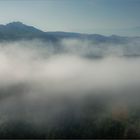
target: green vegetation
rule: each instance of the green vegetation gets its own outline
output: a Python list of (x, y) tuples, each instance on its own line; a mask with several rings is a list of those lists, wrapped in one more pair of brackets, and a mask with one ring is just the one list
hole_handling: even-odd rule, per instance
[[(14, 121), (10, 120), (9, 120), (5, 123), (1, 124), (0, 129), (0, 138), (140, 138), (140, 120), (139, 116), (140, 114), (140, 110), (138, 106), (132, 106), (124, 104), (120, 104), (112, 106), (109, 97), (108, 99), (104, 97), (104, 99), (98, 96), (99, 97), (91, 97), (85, 98), (82, 100), (82, 104), (80, 103), (76, 104), (71, 102), (67, 102), (67, 104), (63, 104), (66, 108), (61, 112), (56, 113), (56, 115), (52, 116), (52, 121), (47, 122), (47, 113), (46, 114), (46, 121), (39, 125), (32, 122), (33, 121), (25, 120), (21, 120), (15, 119)], [(47, 112), (47, 108), (46, 111)]]

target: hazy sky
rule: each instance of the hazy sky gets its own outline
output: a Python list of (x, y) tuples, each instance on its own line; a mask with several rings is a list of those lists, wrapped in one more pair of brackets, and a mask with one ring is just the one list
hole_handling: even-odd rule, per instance
[(46, 31), (72, 31), (76, 32), (95, 33), (105, 34), (109, 35), (113, 34), (130, 35), (140, 35), (140, 0), (0, 0), (0, 24), (5, 24), (9, 22), (16, 21), (20, 21), (26, 24), (29, 24), (39, 28)]

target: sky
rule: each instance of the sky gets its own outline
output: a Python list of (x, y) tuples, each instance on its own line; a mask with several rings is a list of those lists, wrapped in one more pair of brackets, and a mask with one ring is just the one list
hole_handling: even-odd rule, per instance
[(5, 24), (14, 21), (20, 21), (26, 24), (32, 25), (44, 31), (67, 31), (71, 32), (92, 33), (96, 33), (105, 35), (109, 35), (116, 34), (120, 35), (139, 36), (140, 34), (140, 0), (0, 0), (0, 24)]

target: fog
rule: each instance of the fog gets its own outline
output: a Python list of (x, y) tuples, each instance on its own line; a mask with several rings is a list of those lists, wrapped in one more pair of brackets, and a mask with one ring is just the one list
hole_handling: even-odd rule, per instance
[[(93, 45), (90, 41), (85, 42), (74, 40), (64, 40), (58, 45), (40, 41), (41, 40), (34, 40), (32, 41), (24, 41), (4, 43), (0, 43), (0, 116), (0, 125), (4, 129), (8, 123), (12, 123), (19, 121), (27, 122), (35, 126), (34, 129), (43, 129), (47, 126), (52, 127), (58, 124), (62, 121), (67, 122), (67, 116), (80, 119), (84, 116), (90, 116), (90, 112), (83, 112), (85, 104), (92, 102), (92, 103), (100, 101), (106, 104), (107, 108), (104, 106), (102, 113), (97, 117), (101, 117), (109, 112), (115, 112), (125, 107), (129, 110), (129, 106), (139, 106), (139, 100), (138, 102), (140, 87), (140, 57), (125, 57), (124, 46), (122, 45), (105, 44)], [(130, 51), (131, 49), (126, 52), (132, 53), (132, 56), (139, 53), (139, 49), (137, 44), (137, 50)], [(57, 48), (59, 51), (59, 46), (62, 51), (58, 52), (54, 49)], [(126, 46), (128, 48), (133, 45), (133, 43)], [(89, 54), (93, 56), (89, 58)], [(95, 57), (100, 56), (99, 59)]]

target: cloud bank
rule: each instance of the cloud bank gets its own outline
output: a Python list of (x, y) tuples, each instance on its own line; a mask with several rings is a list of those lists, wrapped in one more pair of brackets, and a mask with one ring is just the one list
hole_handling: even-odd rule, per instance
[[(46, 125), (51, 127), (60, 121), (59, 118), (66, 116), (70, 113), (74, 115), (75, 117), (80, 118), (82, 113), (84, 116), (89, 115), (82, 112), (83, 107), (88, 101), (88, 97), (95, 98), (99, 96), (102, 102), (107, 99), (106, 105), (109, 107), (103, 111), (111, 110), (112, 108), (119, 105), (126, 106), (140, 105), (138, 100), (140, 88), (139, 89), (140, 81), (140, 77), (139, 73), (140, 69), (140, 58), (138, 57), (123, 57), (125, 47), (120, 46), (115, 50), (111, 51), (111, 48), (114, 48), (113, 44), (106, 50), (108, 44), (101, 44), (101, 46), (94, 46), (89, 42), (84, 42), (76, 40), (63, 40), (57, 47), (53, 44), (42, 42), (38, 40), (33, 41), (23, 41), (11, 43), (1, 43), (0, 46), (0, 114), (0, 126), (5, 126), (10, 122), (21, 121), (30, 123), (37, 126), (36, 128), (42, 128)], [(100, 59), (85, 57), (89, 54), (94, 54), (102, 56)], [(59, 53), (54, 50), (59, 46), (63, 51)], [(139, 52), (135, 50), (131, 53), (135, 56), (134, 52)], [(137, 45), (137, 50), (139, 49)]]

